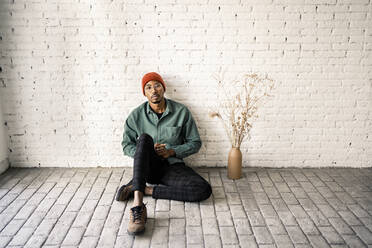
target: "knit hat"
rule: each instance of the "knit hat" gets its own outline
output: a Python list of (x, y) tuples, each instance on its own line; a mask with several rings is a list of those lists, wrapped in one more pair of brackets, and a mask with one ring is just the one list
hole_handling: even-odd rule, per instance
[(147, 82), (154, 80), (160, 82), (163, 86), (165, 92), (166, 87), (164, 82), (162, 78), (158, 73), (154, 72), (150, 72), (146, 74), (145, 74), (142, 79), (142, 88), (144, 96), (145, 94), (144, 88)]

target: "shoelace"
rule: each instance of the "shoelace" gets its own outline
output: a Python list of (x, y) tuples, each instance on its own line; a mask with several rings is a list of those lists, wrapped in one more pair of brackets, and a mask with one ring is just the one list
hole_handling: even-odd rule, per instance
[(140, 220), (142, 215), (143, 210), (142, 209), (139, 205), (138, 207), (136, 207), (132, 210), (134, 219), (134, 223), (136, 220)]
[(142, 215), (144, 208), (141, 207), (143, 206), (137, 206), (131, 209), (133, 214), (134, 220), (133, 218), (134, 223), (136, 220), (141, 220)]

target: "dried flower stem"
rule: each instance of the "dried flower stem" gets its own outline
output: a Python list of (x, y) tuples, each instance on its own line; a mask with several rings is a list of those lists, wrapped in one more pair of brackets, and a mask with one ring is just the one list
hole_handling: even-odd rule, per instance
[(218, 93), (217, 98), (219, 102), (216, 108), (219, 110), (210, 114), (211, 117), (218, 117), (223, 124), (226, 133), (233, 147), (240, 148), (241, 144), (249, 134), (254, 119), (258, 117), (257, 113), (258, 104), (262, 102), (264, 98), (271, 96), (267, 93), (273, 89), (273, 80), (266, 77), (261, 77), (256, 74), (244, 74), (241, 78), (228, 83), (224, 81), (223, 75), (213, 75), (218, 82)]

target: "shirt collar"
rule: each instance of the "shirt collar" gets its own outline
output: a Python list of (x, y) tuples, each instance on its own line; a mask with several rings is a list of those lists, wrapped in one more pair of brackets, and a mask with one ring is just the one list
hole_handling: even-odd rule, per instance
[[(166, 104), (166, 109), (163, 113), (163, 116), (167, 115), (167, 114), (172, 112), (173, 109), (171, 105), (170, 101), (169, 101), (165, 98), (164, 97)], [(147, 111), (145, 111), (149, 114), (154, 113), (155, 115), (155, 113), (151, 108), (149, 104), (149, 103), (148, 101), (146, 105)]]

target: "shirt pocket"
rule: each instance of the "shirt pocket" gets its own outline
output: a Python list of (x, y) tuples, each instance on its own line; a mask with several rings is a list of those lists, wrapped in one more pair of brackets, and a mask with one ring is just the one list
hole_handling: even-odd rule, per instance
[(164, 130), (164, 137), (166, 142), (172, 144), (176, 144), (180, 143), (180, 136), (182, 128), (183, 127), (165, 127)]

